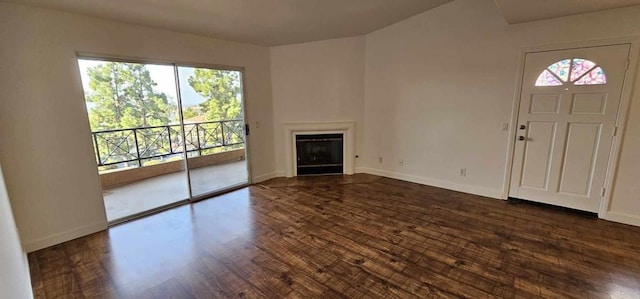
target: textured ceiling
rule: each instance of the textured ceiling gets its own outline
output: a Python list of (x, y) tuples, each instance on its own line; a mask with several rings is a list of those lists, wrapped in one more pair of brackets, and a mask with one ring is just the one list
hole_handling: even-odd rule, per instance
[(552, 18), (577, 14), (636, 5), (640, 5), (640, 0), (495, 0), (508, 22), (512, 24)]
[(2, 0), (5, 1), (51, 8), (136, 24), (170, 29), (176, 31), (193, 33), (226, 40), (269, 46), (296, 43), (366, 34), (425, 11), (450, 1), (451, 0)]
[[(269, 46), (298, 43), (366, 34), (451, 1), (452, 0), (0, 0), (6, 2), (12, 2), (67, 11), (135, 24), (169, 29), (175, 31), (192, 33), (227, 40)], [(519, 23), (640, 4), (640, 0), (494, 0), (509, 23)]]

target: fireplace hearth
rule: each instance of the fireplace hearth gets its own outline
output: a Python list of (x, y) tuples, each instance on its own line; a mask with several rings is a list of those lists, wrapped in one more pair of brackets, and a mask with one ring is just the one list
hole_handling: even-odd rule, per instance
[(296, 135), (296, 163), (297, 175), (343, 174), (344, 169), (344, 162), (343, 147), (344, 139), (343, 134), (307, 134), (303, 135)]

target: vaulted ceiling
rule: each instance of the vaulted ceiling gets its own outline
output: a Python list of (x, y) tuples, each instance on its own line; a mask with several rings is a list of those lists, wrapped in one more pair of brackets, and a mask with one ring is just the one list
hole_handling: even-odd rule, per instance
[(512, 24), (552, 18), (597, 11), (616, 8), (626, 7), (636, 5), (640, 5), (640, 0), (495, 0), (496, 4), (499, 6), (507, 21)]
[[(176, 31), (192, 33), (227, 40), (269, 46), (297, 43), (366, 34), (451, 1), (452, 0), (0, 0), (4, 1), (51, 8), (136, 24), (164, 28)], [(639, 0), (495, 0), (509, 23), (517, 23), (640, 4)]]
[(29, 4), (85, 14), (136, 24), (165, 28), (177, 31), (193, 33), (228, 40), (269, 46), (295, 43), (366, 34), (440, 5), (451, 0), (7, 0), (13, 2)]

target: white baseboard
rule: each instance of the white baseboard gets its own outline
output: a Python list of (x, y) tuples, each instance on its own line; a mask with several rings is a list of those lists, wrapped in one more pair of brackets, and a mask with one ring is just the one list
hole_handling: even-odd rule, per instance
[(371, 169), (370, 168), (362, 167), (356, 167), (355, 170), (356, 175), (358, 173), (362, 173), (371, 174), (366, 171)]
[(623, 213), (615, 212), (610, 212), (610, 211), (605, 213), (603, 219), (610, 221), (626, 224), (636, 226), (640, 226), (640, 216)]
[(364, 167), (360, 167), (356, 169), (356, 173), (365, 173), (375, 175), (382, 176), (405, 181), (436, 187), (455, 191), (488, 197), (498, 199), (504, 199), (502, 190), (497, 190), (474, 186), (467, 185), (444, 181), (418, 176), (399, 173)]
[(281, 175), (280, 176), (278, 172), (273, 172), (269, 173), (256, 176), (253, 177), (252, 183), (259, 183), (273, 178), (278, 177), (284, 176), (283, 174)]
[(30, 241), (23, 244), (24, 250), (27, 252), (32, 252), (55, 245), (71, 240), (91, 234), (101, 231), (106, 230), (108, 226), (107, 222), (101, 222), (68, 231), (59, 233), (49, 236)]

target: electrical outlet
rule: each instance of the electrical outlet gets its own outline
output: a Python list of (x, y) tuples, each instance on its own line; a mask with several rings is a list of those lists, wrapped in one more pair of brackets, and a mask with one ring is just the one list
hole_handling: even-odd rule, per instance
[(467, 172), (467, 169), (465, 168), (460, 168), (460, 176), (466, 176)]
[(383, 159), (381, 156), (379, 157), (378, 158), (378, 162), (381, 163), (382, 163)]
[(404, 162), (403, 159), (400, 159), (399, 162), (399, 166), (402, 167), (404, 166)]
[(260, 123), (261, 122), (257, 121), (255, 123), (255, 128), (260, 128)]

